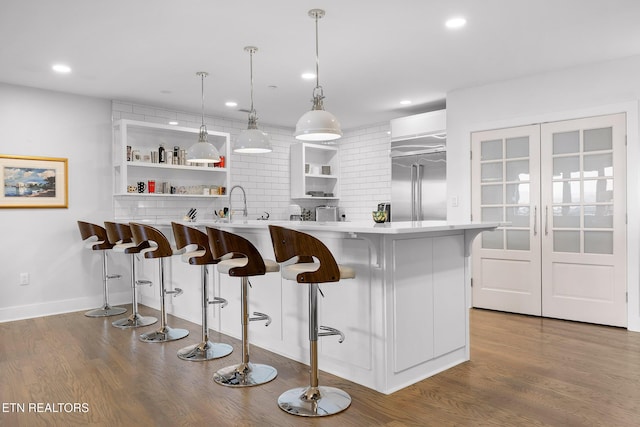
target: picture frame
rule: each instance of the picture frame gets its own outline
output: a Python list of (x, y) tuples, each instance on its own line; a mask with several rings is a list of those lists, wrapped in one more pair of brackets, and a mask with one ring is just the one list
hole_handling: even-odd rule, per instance
[(2, 190), (0, 194), (0, 208), (68, 208), (68, 158), (39, 157), (31, 156), (5, 155), (0, 154), (0, 178), (2, 182)]

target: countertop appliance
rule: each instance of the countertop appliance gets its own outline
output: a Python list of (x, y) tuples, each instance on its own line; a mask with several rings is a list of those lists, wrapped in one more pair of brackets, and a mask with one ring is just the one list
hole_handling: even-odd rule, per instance
[(324, 206), (317, 206), (316, 209), (316, 222), (333, 222), (338, 221), (338, 207)]
[(393, 216), (392, 221), (446, 220), (447, 211), (446, 172), (446, 114), (443, 110), (397, 119), (391, 121), (392, 137), (391, 142), (392, 180), (391, 190), (393, 209)]

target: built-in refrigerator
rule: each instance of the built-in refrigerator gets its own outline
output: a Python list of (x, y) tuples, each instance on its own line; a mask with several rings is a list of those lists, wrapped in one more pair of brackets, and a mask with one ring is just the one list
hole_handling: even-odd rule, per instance
[(442, 147), (423, 150), (419, 153), (405, 154), (392, 152), (392, 182), (391, 191), (392, 221), (409, 221), (446, 220), (447, 211), (446, 200), (446, 150)]
[(446, 169), (446, 110), (438, 110), (391, 120), (391, 148), (390, 153), (392, 165), (391, 208), (391, 221), (446, 220), (447, 212)]

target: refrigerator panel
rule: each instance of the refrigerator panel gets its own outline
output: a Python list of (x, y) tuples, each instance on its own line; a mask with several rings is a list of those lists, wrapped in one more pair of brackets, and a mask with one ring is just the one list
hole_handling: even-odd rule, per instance
[(446, 220), (447, 213), (446, 162), (446, 151), (436, 153), (420, 155), (415, 160), (418, 166), (420, 181), (418, 185), (419, 189), (418, 199), (419, 209), (421, 212), (420, 220)]
[(411, 179), (416, 176), (416, 168), (414, 167), (416, 160), (416, 156), (408, 156), (406, 157), (396, 157), (392, 158), (392, 166), (391, 205), (393, 210), (392, 215), (392, 221), (412, 221), (412, 195), (415, 191), (415, 186)]

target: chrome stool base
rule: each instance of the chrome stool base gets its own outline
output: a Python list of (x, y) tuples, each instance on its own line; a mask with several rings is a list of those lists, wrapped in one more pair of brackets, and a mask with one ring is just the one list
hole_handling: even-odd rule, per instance
[(106, 317), (118, 315), (126, 313), (127, 309), (122, 307), (113, 307), (109, 305), (106, 305), (101, 308), (95, 309), (89, 311), (83, 314), (88, 317)]
[(340, 389), (332, 387), (320, 386), (315, 388), (309, 387), (301, 387), (289, 390), (283, 393), (278, 399), (278, 404), (281, 409), (290, 414), (307, 417), (318, 417), (332, 415), (343, 411), (349, 407), (351, 403), (351, 398), (349, 394)]
[(177, 354), (180, 359), (191, 361), (205, 361), (220, 358), (229, 355), (233, 349), (230, 345), (222, 343), (213, 343), (207, 340), (207, 341), (185, 347), (179, 350)]
[(220, 385), (232, 387), (248, 387), (263, 384), (271, 381), (277, 377), (277, 370), (271, 366), (262, 364), (249, 363), (248, 365), (244, 364), (226, 367), (221, 369), (214, 374), (214, 381)]
[(150, 316), (141, 316), (137, 313), (134, 315), (132, 315), (127, 318), (120, 319), (112, 322), (112, 326), (124, 329), (134, 328), (138, 327), (147, 326), (157, 323), (157, 318)]
[(166, 326), (161, 329), (156, 331), (143, 334), (139, 336), (139, 339), (144, 342), (151, 342), (155, 343), (160, 342), (165, 342), (177, 340), (181, 339), (189, 335), (189, 331), (185, 329), (173, 328)]

